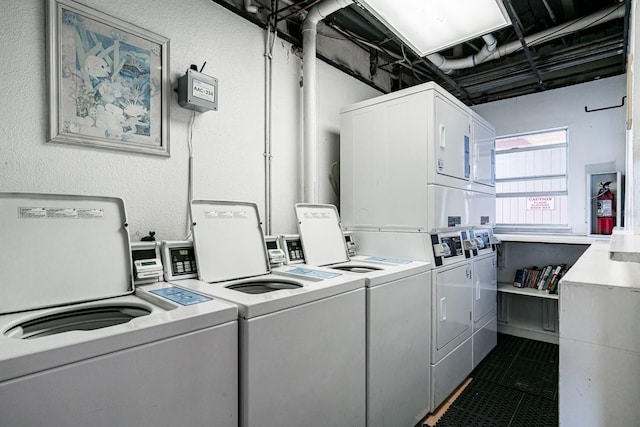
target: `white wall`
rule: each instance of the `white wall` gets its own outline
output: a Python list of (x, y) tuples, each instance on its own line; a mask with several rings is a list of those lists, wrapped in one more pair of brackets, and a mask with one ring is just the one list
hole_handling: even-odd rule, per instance
[[(0, 58), (4, 59), (0, 72), (0, 87), (4, 100), (0, 105), (0, 191), (63, 193), (119, 196), (125, 199), (132, 238), (136, 240), (155, 229), (159, 239), (181, 239), (186, 233), (188, 150), (188, 129), (192, 112), (177, 106), (176, 94), (172, 92), (170, 107), (170, 158), (166, 158), (46, 143), (48, 120), (45, 62), (45, 2), (36, 0), (4, 2), (0, 22)], [(82, 0), (84, 4), (169, 38), (172, 83), (191, 65), (207, 62), (204, 72), (219, 79), (219, 112), (196, 113), (193, 129), (194, 161), (194, 197), (255, 201), (264, 219), (264, 157), (265, 101), (264, 31), (208, 0), (190, 0), (171, 2), (163, 0), (114, 1)], [(301, 139), (301, 60), (292, 54), (290, 44), (278, 40), (274, 51), (273, 116), (273, 233), (295, 232), (293, 204), (302, 200)], [(320, 201), (336, 202), (325, 174), (329, 163), (335, 159), (340, 106), (378, 95), (377, 91), (321, 62), (318, 67), (320, 103), (319, 117), (320, 165)]]
[(520, 97), (484, 104), (471, 107), (496, 127), (496, 135), (500, 136), (567, 126), (569, 130), (568, 165), (569, 221), (573, 233), (582, 234), (587, 233), (586, 198), (586, 174), (594, 172), (625, 171), (626, 130), (625, 126), (626, 108), (617, 108), (596, 112), (585, 112), (585, 105), (590, 110), (620, 104), (622, 97), (626, 95), (626, 76), (623, 75)]

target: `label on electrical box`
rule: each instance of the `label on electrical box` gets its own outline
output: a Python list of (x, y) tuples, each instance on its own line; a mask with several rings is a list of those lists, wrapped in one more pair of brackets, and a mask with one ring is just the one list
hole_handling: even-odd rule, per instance
[(192, 81), (192, 90), (193, 96), (198, 98), (203, 99), (209, 102), (215, 102), (215, 88), (214, 86), (201, 81), (194, 78)]

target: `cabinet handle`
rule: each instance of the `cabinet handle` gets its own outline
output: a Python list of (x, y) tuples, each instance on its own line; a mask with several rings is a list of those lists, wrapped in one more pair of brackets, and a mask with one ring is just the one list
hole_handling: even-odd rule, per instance
[(439, 129), (439, 144), (441, 148), (445, 148), (446, 146), (446, 127), (444, 124), (440, 124)]
[(481, 298), (481, 292), (480, 281), (477, 281), (476, 284), (476, 301), (480, 300)]
[(446, 321), (446, 297), (444, 297), (440, 299), (440, 303), (441, 321)]

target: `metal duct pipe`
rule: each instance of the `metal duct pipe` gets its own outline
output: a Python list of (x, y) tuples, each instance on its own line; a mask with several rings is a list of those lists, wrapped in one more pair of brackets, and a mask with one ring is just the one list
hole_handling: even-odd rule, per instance
[(328, 15), (353, 3), (353, 0), (326, 0), (321, 3), (314, 5), (309, 11), (302, 25), (303, 45), (303, 140), (304, 172), (304, 203), (317, 203), (318, 199), (317, 131), (317, 91), (316, 62), (316, 46), (317, 24)]
[(485, 44), (478, 53), (461, 59), (448, 59), (437, 53), (429, 55), (426, 57), (441, 69), (447, 71), (458, 69), (472, 68), (478, 64), (484, 62), (486, 58), (493, 54), (497, 47), (497, 41), (492, 34), (488, 34), (483, 37)]
[(258, 8), (254, 5), (252, 5), (252, 0), (244, 0), (244, 5), (245, 11), (252, 14), (256, 14), (258, 12)]
[[(525, 37), (525, 41), (528, 46), (532, 46), (555, 39), (560, 38), (566, 35), (586, 28), (595, 24), (598, 25), (616, 19), (624, 18), (625, 12), (624, 3), (603, 10), (582, 18), (579, 18), (564, 24), (559, 25), (536, 34)], [(489, 46), (490, 43), (484, 35), (486, 45), (477, 54), (461, 59), (446, 59), (442, 55), (435, 53), (426, 57), (441, 69), (445, 71), (474, 67), (478, 64), (505, 56), (517, 51), (523, 49), (522, 43), (518, 40), (506, 44), (502, 46)], [(495, 38), (489, 34), (493, 40), (495, 42)]]

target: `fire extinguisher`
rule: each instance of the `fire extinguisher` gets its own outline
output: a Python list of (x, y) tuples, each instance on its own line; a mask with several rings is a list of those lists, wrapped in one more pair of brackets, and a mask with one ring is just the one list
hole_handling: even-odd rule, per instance
[(597, 233), (600, 234), (610, 235), (615, 225), (614, 195), (609, 188), (611, 181), (608, 182), (600, 183), (600, 188), (597, 197)]

